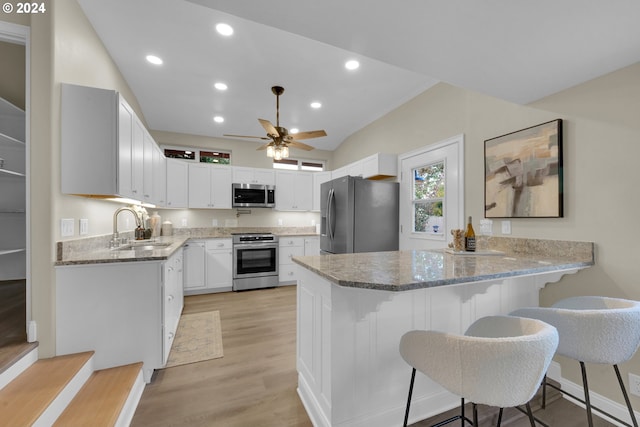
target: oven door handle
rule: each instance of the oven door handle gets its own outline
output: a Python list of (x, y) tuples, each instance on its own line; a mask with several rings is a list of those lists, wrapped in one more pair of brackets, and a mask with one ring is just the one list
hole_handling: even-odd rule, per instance
[(237, 243), (233, 245), (234, 249), (251, 249), (255, 248), (256, 249), (269, 247), (278, 248), (278, 243), (272, 241), (270, 242), (259, 242), (241, 243)]

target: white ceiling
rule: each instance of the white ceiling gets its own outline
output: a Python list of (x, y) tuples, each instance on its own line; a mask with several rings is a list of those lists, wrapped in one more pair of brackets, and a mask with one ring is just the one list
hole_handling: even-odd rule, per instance
[[(84, 11), (135, 94), (150, 129), (219, 137), (225, 133), (264, 136), (257, 117), (276, 122), (275, 98), (270, 89), (275, 84), (286, 88), (280, 99), (280, 125), (289, 128), (298, 127), (302, 131), (325, 129), (328, 136), (304, 141), (320, 149), (334, 150), (350, 135), (440, 81), (517, 103), (525, 104), (609, 72), (640, 61), (640, 2), (635, 0), (321, 0), (78, 0)], [(224, 39), (213, 28), (221, 21), (234, 26), (235, 35)], [(147, 54), (159, 55), (165, 62), (160, 66), (149, 65), (144, 59)], [(362, 63), (357, 71), (346, 71), (344, 61), (355, 58)], [(225, 93), (212, 89), (215, 81), (223, 81), (230, 87)], [(324, 105), (319, 111), (310, 108), (309, 103), (318, 100)], [(220, 125), (211, 119), (218, 114), (226, 120)]]

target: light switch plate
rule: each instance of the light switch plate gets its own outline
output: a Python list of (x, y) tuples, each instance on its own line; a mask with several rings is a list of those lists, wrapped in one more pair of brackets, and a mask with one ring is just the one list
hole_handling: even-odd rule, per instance
[(82, 235), (87, 235), (89, 231), (88, 230), (89, 222), (88, 224), (88, 219), (80, 219), (79, 222), (79, 234)]
[(60, 220), (60, 233), (61, 237), (66, 237), (73, 236), (74, 234), (74, 220), (72, 217), (71, 219), (67, 218), (64, 218)]
[(511, 233), (511, 221), (507, 220), (501, 222), (501, 226), (502, 234), (506, 235), (510, 235)]

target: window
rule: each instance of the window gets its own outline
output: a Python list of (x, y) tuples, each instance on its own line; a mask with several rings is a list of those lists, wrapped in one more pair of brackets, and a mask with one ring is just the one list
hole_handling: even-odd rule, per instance
[(445, 165), (443, 161), (429, 165), (423, 166), (413, 169), (413, 189), (412, 193), (413, 213), (413, 232), (443, 235), (444, 231), (443, 216), (444, 218), (443, 203), (445, 195)]
[(278, 169), (298, 170), (309, 171), (323, 171), (325, 166), (324, 161), (318, 160), (306, 160), (287, 158), (279, 160), (273, 160), (273, 168)]
[(230, 165), (230, 153), (226, 152), (216, 151), (204, 151), (200, 150), (200, 163), (208, 163), (221, 164)]
[(164, 146), (163, 148), (165, 156), (168, 158), (174, 158), (195, 161), (195, 162), (219, 164), (230, 165), (231, 152), (227, 151), (193, 148), (179, 147), (170, 147)]

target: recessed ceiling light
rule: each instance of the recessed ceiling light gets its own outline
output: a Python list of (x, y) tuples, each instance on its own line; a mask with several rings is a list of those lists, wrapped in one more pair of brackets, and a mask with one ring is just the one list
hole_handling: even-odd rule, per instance
[(319, 102), (315, 101), (310, 104), (311, 108), (317, 109), (321, 108), (322, 104)]
[(224, 83), (220, 82), (216, 82), (214, 85), (214, 87), (218, 90), (222, 91), (227, 90), (228, 86)]
[(229, 25), (225, 23), (220, 23), (216, 25), (216, 29), (218, 33), (224, 36), (228, 36), (232, 35), (234, 31), (232, 27)]
[(146, 58), (147, 61), (155, 65), (159, 65), (163, 64), (163, 60), (157, 56), (153, 55), (147, 55)]
[(345, 63), (345, 68), (349, 70), (354, 70), (358, 68), (359, 68), (360, 64), (357, 60), (350, 60)]
[(221, 116), (215, 116), (213, 120), (217, 123), (220, 123), (224, 122), (224, 118)]
[(290, 134), (295, 134), (299, 132), (299, 129), (297, 128), (291, 128), (289, 131)]

